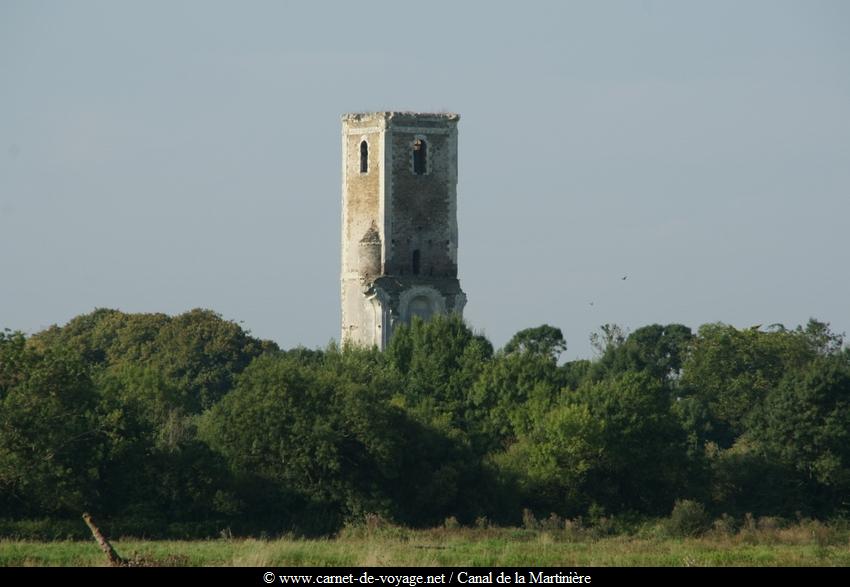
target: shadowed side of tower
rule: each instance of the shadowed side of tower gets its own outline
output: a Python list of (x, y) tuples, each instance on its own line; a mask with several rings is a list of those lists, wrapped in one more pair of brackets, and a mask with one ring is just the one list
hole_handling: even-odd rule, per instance
[(342, 121), (342, 272), (341, 276), (342, 342), (385, 348), (396, 325), (409, 322), (414, 315), (425, 319), (440, 313), (462, 313), (466, 300), (457, 277), (457, 114), (439, 113), (380, 112), (343, 115)]

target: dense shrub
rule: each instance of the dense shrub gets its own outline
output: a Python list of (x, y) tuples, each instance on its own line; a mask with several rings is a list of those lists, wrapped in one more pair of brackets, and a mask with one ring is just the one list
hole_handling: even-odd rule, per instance
[(666, 529), (669, 535), (676, 537), (688, 537), (699, 536), (709, 529), (711, 522), (709, 515), (702, 504), (692, 500), (677, 500), (674, 506), (671, 514), (666, 523)]

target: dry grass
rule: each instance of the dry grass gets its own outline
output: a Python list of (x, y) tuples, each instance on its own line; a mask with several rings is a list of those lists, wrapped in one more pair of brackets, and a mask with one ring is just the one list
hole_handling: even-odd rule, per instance
[[(749, 517), (735, 529), (728, 523), (720, 523), (701, 537), (680, 539), (665, 536), (662, 523), (641, 525), (632, 535), (599, 536), (594, 530), (572, 522), (564, 522), (560, 528), (534, 529), (449, 526), (427, 530), (412, 530), (385, 524), (345, 529), (338, 538), (315, 540), (285, 538), (273, 540), (231, 539), (200, 541), (143, 541), (124, 539), (113, 542), (119, 553), (151, 564), (189, 566), (631, 566), (850, 566), (850, 530), (845, 525), (806, 521), (789, 524), (776, 519), (754, 520)], [(58, 541), (54, 542), (0, 541), (0, 566), (101, 566), (106, 562), (94, 542)]]

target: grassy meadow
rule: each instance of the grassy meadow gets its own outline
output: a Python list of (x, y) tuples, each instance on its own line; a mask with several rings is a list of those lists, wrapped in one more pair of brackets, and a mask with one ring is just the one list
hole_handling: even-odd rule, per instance
[[(324, 539), (283, 538), (266, 540), (226, 538), (196, 541), (149, 541), (134, 539), (115, 539), (112, 544), (123, 557), (153, 566), (560, 566), (850, 566), (850, 537), (845, 526), (838, 527), (811, 521), (782, 526), (768, 521), (733, 531), (715, 528), (699, 537), (675, 538), (665, 534), (660, 526), (646, 525), (633, 534), (599, 535), (590, 529), (437, 528), (428, 530), (413, 530), (396, 527), (370, 528), (347, 528), (336, 537)], [(105, 566), (107, 561), (93, 541), (63, 541), (43, 542), (0, 539), (0, 566)]]

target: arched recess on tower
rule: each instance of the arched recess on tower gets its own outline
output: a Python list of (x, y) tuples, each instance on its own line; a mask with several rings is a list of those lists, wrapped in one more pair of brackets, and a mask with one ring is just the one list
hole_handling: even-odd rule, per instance
[(409, 323), (415, 315), (425, 320), (430, 318), (436, 314), (446, 314), (446, 304), (444, 296), (435, 288), (428, 286), (414, 286), (401, 294), (399, 301), (399, 315), (402, 322)]

